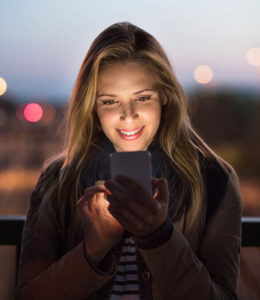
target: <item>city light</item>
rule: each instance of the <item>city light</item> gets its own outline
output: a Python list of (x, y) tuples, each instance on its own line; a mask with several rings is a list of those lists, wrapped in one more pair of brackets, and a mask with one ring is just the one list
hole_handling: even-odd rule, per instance
[(54, 106), (52, 104), (46, 103), (36, 104), (38, 103), (29, 103), (31, 104), (25, 103), (21, 103), (16, 109), (16, 116), (18, 120), (25, 122), (40, 122), (45, 125), (46, 125), (50, 124), (53, 120), (56, 114), (56, 110)]
[(1, 77), (0, 78), (0, 95), (1, 97), (4, 93), (5, 95), (5, 93), (7, 89), (7, 84), (5, 80)]
[(246, 54), (246, 58), (248, 63), (254, 66), (259, 66), (260, 64), (260, 48), (253, 47), (248, 50)]
[(213, 78), (213, 73), (212, 69), (209, 66), (205, 65), (201, 65), (197, 67), (194, 72), (194, 77), (197, 82), (201, 84), (206, 84), (210, 82)]
[(30, 103), (29, 105), (28, 103), (24, 109), (24, 116), (27, 121), (32, 122), (37, 122), (41, 119), (43, 115), (43, 111), (41, 106), (39, 104), (35, 103)]

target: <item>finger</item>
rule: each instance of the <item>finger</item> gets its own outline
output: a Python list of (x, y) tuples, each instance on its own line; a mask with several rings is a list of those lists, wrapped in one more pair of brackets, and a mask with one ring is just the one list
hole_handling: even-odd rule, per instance
[(95, 196), (95, 193), (92, 194), (84, 195), (77, 201), (77, 205), (80, 207), (82, 207), (91, 199)]
[(99, 186), (100, 187), (105, 188), (104, 182), (106, 181), (103, 180), (99, 180), (95, 182), (95, 186)]
[(99, 184), (97, 185), (96, 185), (89, 187), (84, 190), (84, 195), (93, 194), (93, 193), (102, 192), (109, 193), (109, 190), (103, 185)]
[(102, 180), (97, 180), (95, 183), (95, 185), (102, 184), (106, 181)]
[(109, 189), (118, 202), (124, 206), (126, 206), (130, 203), (137, 203), (136, 198), (137, 198), (136, 195), (125, 189), (125, 191), (120, 188), (116, 183), (110, 180), (107, 180), (105, 184), (108, 189), (109, 187)]
[(155, 193), (153, 195), (153, 199), (156, 199), (157, 198), (159, 194), (158, 183), (158, 179), (153, 177), (151, 179), (152, 188), (155, 188)]
[(144, 207), (144, 206), (141, 205), (136, 201), (135, 200), (128, 197), (123, 194), (119, 194), (113, 193), (113, 195), (107, 195), (107, 199), (110, 204), (118, 207), (124, 209), (128, 211), (133, 215), (140, 219), (141, 219), (146, 215), (148, 211), (152, 210), (148, 205)]
[(128, 211), (119, 207), (120, 206), (115, 206), (111, 204), (108, 207), (109, 212), (117, 219), (119, 223), (131, 233), (134, 234), (141, 234), (139, 233), (142, 229), (142, 227), (140, 223), (140, 220), (133, 215)]
[(154, 200), (153, 202), (152, 196), (153, 195), (149, 194), (142, 193), (138, 195), (132, 191), (127, 193), (121, 190), (114, 182), (110, 181), (106, 181), (105, 185), (110, 189), (113, 195), (120, 204), (127, 209), (132, 213), (139, 217), (141, 217), (145, 214), (151, 212), (153, 213), (157, 211), (157, 205)]
[[(126, 191), (127, 192), (122, 191), (118, 186), (116, 183), (111, 180), (107, 180), (104, 185), (113, 192), (122, 194), (123, 196), (127, 196), (135, 199), (135, 201), (140, 203), (142, 205), (147, 205), (147, 201), (151, 196), (151, 194), (145, 189), (140, 185), (131, 179), (125, 176), (116, 176), (117, 179), (120, 178), (120, 180), (116, 180)], [(123, 178), (121, 181), (121, 177)]]
[(110, 194), (112, 193), (108, 190), (110, 189), (107, 189), (104, 183), (106, 182), (104, 180), (100, 180), (95, 182), (95, 186), (99, 187), (100, 188), (105, 191), (106, 194)]
[(148, 191), (141, 185), (137, 182), (130, 178), (126, 176), (120, 175), (119, 175), (115, 178), (117, 182), (118, 182), (131, 191), (132, 191), (137, 195), (144, 195), (148, 194)]
[(77, 202), (79, 204), (84, 205), (85, 202), (90, 200), (96, 193), (103, 193), (107, 194), (110, 193), (106, 188), (103, 188), (99, 186), (91, 186), (84, 190), (84, 194), (82, 196)]
[[(96, 197), (95, 193), (93, 194), (87, 195), (83, 195), (77, 202), (77, 207), (78, 207), (81, 214), (83, 213), (83, 215), (87, 212), (92, 211), (92, 204), (94, 200), (95, 202), (95, 197)], [(83, 212), (84, 210), (84, 214)]]
[(162, 202), (167, 202), (168, 200), (169, 194), (168, 187), (168, 183), (167, 179), (163, 178), (155, 179), (157, 178), (152, 178), (152, 183), (154, 187), (158, 190), (158, 194), (157, 192), (156, 195), (154, 195), (155, 198)]

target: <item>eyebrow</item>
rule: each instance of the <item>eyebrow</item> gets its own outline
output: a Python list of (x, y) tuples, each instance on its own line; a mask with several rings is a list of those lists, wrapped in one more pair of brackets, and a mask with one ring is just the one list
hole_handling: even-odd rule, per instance
[[(134, 95), (136, 95), (146, 91), (153, 91), (153, 92), (156, 90), (147, 88), (146, 89), (140, 90), (134, 93)], [(104, 94), (98, 94), (97, 97), (107, 96), (108, 97), (117, 97), (117, 95), (112, 94), (108, 94), (102, 93)]]

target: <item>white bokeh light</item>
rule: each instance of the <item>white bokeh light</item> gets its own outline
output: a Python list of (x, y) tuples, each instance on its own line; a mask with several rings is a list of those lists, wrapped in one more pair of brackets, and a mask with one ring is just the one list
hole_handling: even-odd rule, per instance
[(254, 66), (259, 66), (260, 64), (260, 48), (254, 47), (248, 50), (246, 54), (246, 58), (248, 63)]
[(213, 78), (213, 72), (211, 68), (209, 66), (205, 65), (200, 65), (195, 69), (194, 73), (194, 77), (197, 82), (201, 84), (206, 84), (210, 82)]
[(1, 97), (4, 93), (5, 95), (5, 93), (7, 89), (7, 84), (5, 80), (3, 79), (5, 78), (0, 77), (0, 95)]

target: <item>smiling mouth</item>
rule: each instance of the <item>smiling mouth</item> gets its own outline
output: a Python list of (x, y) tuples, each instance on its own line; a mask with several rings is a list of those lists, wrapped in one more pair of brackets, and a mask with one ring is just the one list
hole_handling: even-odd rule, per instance
[(143, 128), (145, 126), (139, 126), (141, 127), (137, 127), (132, 129), (117, 129), (118, 131), (125, 132), (134, 132)]
[(141, 131), (144, 127), (145, 126), (140, 126), (142, 127), (138, 127), (131, 129), (117, 129), (119, 132), (127, 135), (133, 135)]
[(143, 130), (145, 126), (141, 126), (143, 127), (135, 128), (137, 129), (132, 131), (128, 130), (126, 131), (117, 129), (118, 132), (121, 137), (125, 139), (131, 139), (131, 140), (136, 138), (140, 136), (143, 131)]

